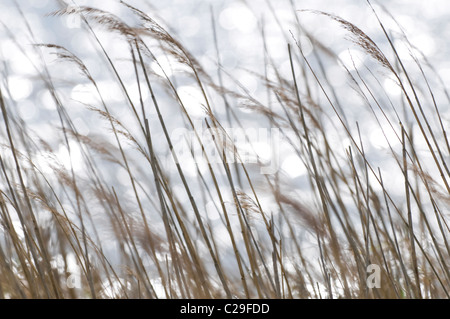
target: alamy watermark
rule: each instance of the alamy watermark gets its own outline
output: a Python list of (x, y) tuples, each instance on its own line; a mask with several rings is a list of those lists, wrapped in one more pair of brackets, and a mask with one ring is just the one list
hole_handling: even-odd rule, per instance
[(194, 123), (195, 131), (184, 128), (180, 128), (173, 130), (170, 136), (173, 145), (172, 154), (168, 154), (170, 159), (178, 163), (184, 163), (188, 160), (192, 160), (197, 164), (206, 161), (210, 164), (223, 164), (224, 162), (228, 164), (238, 163), (247, 164), (257, 164), (260, 168), (261, 174), (274, 174), (280, 169), (280, 152), (279, 147), (282, 141), (280, 129), (276, 128), (221, 128), (207, 127), (200, 121)]
[(376, 288), (381, 288), (381, 269), (379, 265), (375, 264), (371, 264), (367, 266), (366, 270), (369, 275), (368, 276), (366, 280), (366, 283), (367, 287), (371, 289)]
[(86, 0), (80, 0), (75, 4), (69, 4), (65, 10), (66, 20), (66, 26), (69, 28), (74, 29), (81, 28), (83, 19), (82, 18), (81, 8), (80, 5), (82, 5), (86, 4)]
[(81, 289), (81, 272), (80, 267), (76, 266), (73, 270), (69, 272), (71, 274), (67, 277), (66, 282), (66, 286), (70, 289)]
[(70, 289), (82, 289), (82, 270), (80, 266), (75, 262), (73, 255), (69, 254), (65, 262), (61, 256), (55, 257), (51, 262), (52, 268), (57, 271), (61, 278), (65, 278), (65, 286)]

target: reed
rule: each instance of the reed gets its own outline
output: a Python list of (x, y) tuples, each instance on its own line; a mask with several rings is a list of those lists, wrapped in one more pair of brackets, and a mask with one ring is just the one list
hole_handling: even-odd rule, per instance
[[(254, 48), (265, 67), (259, 72), (247, 72), (263, 85), (265, 94), (251, 94), (222, 63), (215, 11), (211, 8), (211, 37), (218, 69), (207, 70), (154, 13), (120, 2), (136, 22), (132, 25), (100, 8), (82, 7), (75, 11), (63, 8), (50, 14), (55, 20), (72, 14), (81, 17), (84, 34), (98, 51), (94, 61), (107, 71), (123, 97), (119, 103), (111, 103), (108, 94), (83, 60), (60, 44), (43, 44), (33, 35), (33, 26), (21, 15), (34, 46), (22, 42), (2, 24), (11, 41), (35, 67), (35, 76), (29, 78), (46, 91), (59, 123), (43, 136), (16, 111), (23, 101), (14, 99), (7, 80), (12, 75), (5, 61), (0, 88), (1, 123), (0, 180), (0, 298), (450, 298), (450, 258), (448, 214), (450, 204), (448, 119), (440, 108), (450, 101), (445, 86), (432, 66), (409, 41), (405, 33), (393, 36), (382, 20), (395, 18), (368, 3), (387, 45), (379, 45), (361, 29), (343, 18), (324, 12), (299, 10), (290, 1), (295, 24), (291, 30), (282, 30), (286, 42), (285, 53), (291, 74), (283, 74), (267, 49), (264, 20), (260, 20), (261, 48)], [(240, 114), (240, 107), (248, 108), (259, 120), (253, 124), (267, 123), (281, 134), (271, 160), (290, 154), (305, 170), (300, 183), (278, 168), (267, 174), (267, 163), (260, 156), (246, 157), (257, 146)], [(314, 15), (319, 19), (330, 20), (347, 33), (351, 43), (369, 58), (362, 66), (352, 68), (301, 23), (303, 15)], [(93, 127), (88, 135), (81, 133), (66, 93), (80, 83), (90, 88), (90, 104), (84, 104), (83, 117), (93, 117), (105, 126)], [(204, 115), (200, 125), (192, 113), (192, 107), (180, 91), (180, 83), (187, 83), (199, 92)], [(128, 58), (123, 61), (107, 50), (103, 36), (106, 32), (128, 47)], [(346, 91), (341, 89), (327, 75), (326, 68), (340, 66), (348, 79)], [(375, 152), (366, 134), (368, 126), (377, 132), (386, 144), (382, 154)], [(79, 73), (69, 84), (63, 83), (54, 70), (61, 66)], [(406, 63), (397, 50), (399, 41), (411, 50), (412, 63)], [(401, 92), (394, 98), (381, 83), (389, 77)], [(171, 60), (184, 72), (171, 73), (161, 59)], [(176, 128), (191, 132), (189, 140), (173, 138)], [(225, 128), (239, 129), (247, 150)], [(347, 100), (348, 88), (356, 94), (358, 109)], [(369, 114), (363, 123), (355, 119), (355, 111)], [(311, 53), (305, 53), (301, 38), (312, 43)], [(132, 78), (124, 74), (123, 64), (132, 72)], [(37, 108), (45, 107), (39, 99), (34, 100)], [(48, 64), (49, 55), (60, 63)], [(271, 13), (278, 22), (280, 18), (272, 7)], [(402, 190), (392, 179), (401, 179)], [(121, 171), (121, 179), (112, 176)]]

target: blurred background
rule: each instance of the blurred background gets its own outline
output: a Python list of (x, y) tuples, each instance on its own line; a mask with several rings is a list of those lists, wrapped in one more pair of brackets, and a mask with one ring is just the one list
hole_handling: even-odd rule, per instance
[[(391, 76), (348, 38), (349, 33), (328, 17), (312, 12), (316, 10), (336, 15), (358, 26), (392, 59), (392, 53), (375, 15), (366, 0), (209, 0), (172, 0), (148, 1), (128, 0), (129, 4), (139, 8), (160, 24), (190, 52), (214, 81), (223, 81), (223, 86), (272, 105), (274, 111), (282, 112), (274, 96), (268, 96), (263, 78), (273, 79), (275, 69), (286, 79), (292, 79), (288, 51), (288, 42), (296, 53), (299, 44), (306, 58), (310, 57), (314, 68), (323, 67), (323, 75), (338, 93), (348, 121), (357, 133), (354, 123), (358, 122), (368, 157), (389, 172), (394, 160), (390, 157), (388, 145), (374, 121), (367, 121), (371, 116), (371, 110), (364, 106), (343, 66), (353, 74), (380, 75), (380, 86), (394, 102), (403, 100), (400, 89)], [(84, 62), (98, 86), (113, 115), (124, 123), (135, 123), (134, 116), (126, 106), (125, 98), (100, 49), (78, 16), (52, 13), (63, 8), (74, 11), (79, 6), (88, 5), (114, 14), (131, 26), (138, 24), (138, 19), (118, 0), (98, 0), (60, 1), (54, 0), (1, 0), (0, 5), (0, 73), (5, 96), (12, 101), (11, 112), (23, 121), (32, 136), (41, 137), (55, 150), (52, 155), (68, 170), (73, 169), (82, 179), (87, 174), (79, 146), (74, 142), (69, 152), (61, 135), (53, 134), (61, 124), (54, 100), (42, 79), (43, 64), (47, 66), (56, 89), (78, 132), (86, 136), (103, 135), (109, 129), (103, 120), (86, 107), (98, 104), (99, 100), (91, 84), (81, 76), (78, 68), (60, 62), (50, 48), (32, 49), (36, 44), (55, 44), (66, 48)], [(442, 80), (430, 79), (430, 85), (437, 88), (433, 91), (445, 124), (450, 122), (449, 105), (445, 101), (445, 90), (450, 80), (450, 3), (446, 0), (371, 1), (392, 38), (400, 39), (395, 45), (404, 62), (414, 66), (414, 56), (422, 63), (431, 64)], [(166, 75), (175, 83), (177, 91), (192, 118), (202, 125), (205, 114), (203, 97), (191, 75), (186, 77), (186, 67), (171, 57), (155, 50), (161, 67), (154, 64), (150, 65), (156, 75)], [(286, 141), (278, 144), (280, 166), (288, 196), (299, 198), (310, 206), (318, 205), (311, 198), (307, 169)], [(95, 32), (128, 87), (132, 101), (139, 101), (139, 87), (135, 82), (135, 73), (130, 63), (130, 47), (119, 34), (98, 28)], [(160, 158), (166, 157), (165, 168), (169, 178), (178, 178), (155, 111), (150, 107), (148, 115), (153, 134), (155, 151)], [(243, 127), (269, 128), (273, 126), (264, 115), (253, 110), (244, 99), (229, 100)], [(173, 98), (160, 86), (155, 91), (170, 133), (186, 125)], [(103, 168), (106, 181), (118, 189), (121, 197), (133, 198), (126, 169), (105, 162)], [(219, 222), (221, 217), (214, 201), (205, 201), (201, 207), (210, 212), (211, 225), (217, 225), (216, 234), (218, 238), (226, 238), (226, 228)], [(403, 180), (400, 174), (386, 174), (385, 181), (394, 197), (404, 197)], [(315, 58), (311, 36), (336, 54), (321, 66)], [(211, 93), (214, 114), (225, 127), (234, 127), (228, 121), (226, 107), (220, 98)], [(345, 148), (351, 144), (346, 136), (332, 130), (329, 137), (345, 158)], [(270, 143), (258, 141), (252, 147), (259, 158), (269, 160), (272, 155)], [(183, 158), (183, 166), (189, 179), (196, 180), (199, 170), (206, 173), (207, 166), (197, 166)], [(261, 202), (268, 212), (277, 211), (277, 206), (270, 195), (266, 196), (261, 186)], [(298, 229), (298, 236), (308, 238), (314, 257), (318, 255), (315, 239), (306, 230)], [(99, 236), (112, 241), (105, 243), (105, 252), (114, 259), (115, 244), (106, 231)], [(189, 199), (180, 183), (175, 182), (173, 188), (182, 203), (188, 203)], [(37, 154), (36, 159), (43, 172), (52, 172), (52, 167), (46, 164), (47, 155)], [(394, 136), (395, 130), (382, 126), (393, 145), (399, 147), (400, 143)], [(431, 159), (423, 141), (417, 141), (418, 149), (425, 159)], [(123, 143), (126, 153), (139, 155), (133, 143)], [(330, 117), (329, 129), (337, 122), (331, 109), (323, 111)], [(137, 179), (143, 181), (152, 179), (147, 167)], [(218, 242), (228, 254), (232, 253), (229, 242)], [(152, 102), (148, 92), (142, 91), (145, 105)], [(314, 94), (320, 102), (326, 101), (316, 87)], [(410, 71), (413, 78), (420, 76), (420, 70), (416, 68)], [(223, 193), (228, 205), (232, 205), (232, 195)], [(154, 228), (163, 229), (163, 221), (157, 220)], [(131, 124), (128, 128), (132, 134), (139, 129)], [(404, 34), (412, 45), (405, 47)], [(300, 75), (300, 66), (295, 59), (295, 68)], [(259, 166), (250, 167), (251, 172), (258, 172)], [(256, 180), (261, 182), (266, 177), (257, 175)], [(130, 204), (131, 210), (138, 211), (135, 204)], [(265, 228), (262, 222), (255, 227)], [(140, 162), (135, 168), (139, 173)], [(228, 185), (222, 179), (220, 185)], [(109, 142), (114, 143), (111, 133)]]
[[(297, 39), (297, 19), (306, 30), (334, 52), (350, 70), (370, 62), (370, 58), (351, 42), (346, 40), (346, 31), (328, 18), (304, 10), (318, 10), (337, 15), (356, 25), (374, 40), (380, 47), (389, 50), (387, 42), (374, 15), (365, 0), (316, 1), (298, 0), (271, 1), (267, 0), (213, 0), (209, 1), (195, 0), (136, 1), (130, 0), (129, 4), (136, 6), (160, 23), (192, 53), (209, 74), (217, 74), (218, 62), (225, 73), (233, 75), (234, 79), (223, 76), (224, 85), (233, 89), (241, 90), (240, 85), (251, 95), (264, 99), (266, 90), (255, 74), (264, 75), (273, 71), (268, 66), (267, 56), (275, 68), (286, 78), (290, 78), (290, 66), (287, 50), (287, 43), (300, 42), (307, 57), (312, 51), (312, 46), (308, 38), (301, 36)], [(33, 80), (42, 57), (27, 48), (37, 43), (62, 45), (83, 61), (105, 94), (108, 103), (117, 105), (123, 102), (123, 96), (105, 63), (98, 63), (99, 50), (77, 16), (54, 16), (50, 14), (62, 8), (89, 5), (115, 14), (131, 25), (138, 23), (128, 9), (118, 1), (67, 1), (45, 0), (41, 1), (5, 0), (0, 3), (0, 20), (2, 24), (0, 55), (2, 72), (8, 71), (8, 75), (1, 80), (7, 81), (12, 97), (19, 102), (17, 111), (30, 126), (51, 137), (52, 126), (59, 121), (54, 105), (49, 94), (41, 82)], [(407, 1), (395, 0), (387, 3), (373, 1), (374, 5), (381, 14), (383, 23), (399, 33), (399, 23), (413, 46), (417, 46), (427, 59), (435, 68), (446, 84), (450, 79), (450, 44), (450, 6), (446, 0), (426, 2), (418, 0)], [(59, 80), (56, 85), (66, 93), (61, 98), (70, 106), (75, 125), (81, 134), (93, 133), (98, 124), (98, 118), (84, 115), (86, 111), (84, 105), (95, 101), (91, 87), (80, 82), (77, 70), (57, 62), (54, 55), (44, 53), (44, 58), (50, 66), (50, 72)], [(129, 49), (127, 43), (116, 34), (98, 31), (106, 51), (110, 53), (124, 79), (134, 78), (134, 72), (129, 66)], [(360, 100), (352, 98), (354, 93), (349, 85), (349, 80), (339, 63), (327, 65), (325, 72), (336, 89), (349, 90), (345, 103), (347, 108), (358, 107)], [(201, 120), (204, 115), (198, 91), (187, 82), (178, 84), (179, 95), (185, 100), (193, 118)], [(266, 126), (258, 121), (258, 116), (241, 105), (235, 105), (245, 124), (252, 126)], [(159, 60), (168, 75), (182, 74), (183, 68), (166, 57)], [(398, 96), (400, 92), (398, 87), (387, 77), (382, 84), (387, 92)], [(295, 168), (301, 163), (287, 163), (284, 167), (295, 176), (305, 170)], [(411, 61), (410, 51), (399, 43), (398, 52), (405, 61)], [(118, 106), (113, 108), (115, 114), (123, 117), (131, 116), (125, 109)], [(376, 147), (383, 147), (383, 143), (375, 133), (371, 144)], [(216, 105), (216, 116), (225, 117), (224, 106)], [(133, 84), (130, 88), (134, 99), (138, 97), (137, 85)], [(163, 110), (168, 114), (175, 111), (168, 106)], [(217, 43), (214, 39), (213, 24), (215, 24)], [(350, 120), (364, 120), (364, 115)], [(438, 97), (443, 95), (443, 91), (436, 91)], [(149, 99), (148, 93), (143, 92), (145, 99)], [(220, 54), (217, 56), (216, 43)]]

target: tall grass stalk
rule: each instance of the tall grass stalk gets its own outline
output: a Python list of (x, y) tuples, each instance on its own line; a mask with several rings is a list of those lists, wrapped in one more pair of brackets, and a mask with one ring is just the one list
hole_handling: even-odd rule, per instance
[[(52, 13), (53, 19), (79, 14), (85, 34), (97, 49), (96, 62), (107, 70), (122, 95), (121, 103), (113, 103), (82, 59), (59, 44), (41, 44), (24, 14), (20, 13), (33, 45), (19, 41), (6, 25), (1, 25), (16, 47), (32, 64), (37, 75), (34, 79), (50, 96), (59, 125), (52, 128), (52, 137), (40, 135), (16, 110), (24, 100), (16, 100), (9, 87), (10, 68), (4, 63), (0, 87), (1, 127), (0, 136), (0, 298), (450, 298), (450, 257), (448, 213), (450, 208), (448, 120), (441, 107), (450, 101), (442, 79), (424, 56), (417, 56), (404, 31), (397, 40), (382, 21), (393, 18), (369, 5), (387, 45), (381, 46), (353, 23), (325, 12), (298, 10), (290, 0), (294, 26), (285, 30), (270, 1), (266, 2), (286, 41), (285, 56), (291, 70), (287, 75), (279, 70), (276, 60), (269, 53), (264, 20), (260, 19), (261, 47), (254, 47), (265, 68), (248, 74), (264, 86), (265, 94), (251, 94), (222, 63), (221, 40), (218, 34), (215, 8), (211, 7), (211, 38), (218, 69), (206, 70), (191, 52), (150, 13), (120, 1), (136, 23), (130, 26), (117, 16), (98, 8), (80, 7), (77, 13), (63, 8)], [(263, 122), (279, 130), (283, 151), (274, 149), (271, 156), (283, 158), (288, 151), (304, 169), (300, 185), (281, 170), (262, 175), (266, 162), (260, 157), (248, 164), (245, 151), (257, 149), (238, 106), (242, 105)], [(348, 34), (351, 41), (368, 58), (362, 67), (345, 64), (338, 55), (302, 24), (302, 14), (334, 22)], [(83, 116), (94, 117), (108, 127), (93, 127), (90, 134), (82, 134), (77, 127), (68, 94), (46, 59), (51, 53), (65, 67), (81, 73), (71, 81), (69, 90), (79, 83), (92, 88), (90, 103), (85, 102)], [(204, 113), (200, 129), (188, 101), (181, 95), (179, 82), (187, 82), (199, 92)], [(357, 98), (358, 111), (343, 92), (327, 74), (327, 67), (340, 67)], [(104, 41), (105, 32), (130, 48), (126, 61), (116, 59)], [(386, 142), (382, 162), (364, 132), (370, 124)], [(393, 98), (381, 83), (389, 76), (400, 89), (400, 95)], [(248, 150), (237, 143), (225, 127), (240, 128)], [(192, 131), (192, 140), (174, 141), (174, 127)], [(398, 52), (398, 40), (411, 49), (412, 63), (407, 64)], [(184, 67), (184, 73), (169, 73), (162, 58)], [(369, 268), (374, 265), (380, 269), (378, 286), (371, 285)], [(354, 119), (361, 108), (370, 114), (364, 123)], [(403, 182), (403, 191), (390, 184), (395, 176)], [(305, 52), (302, 42), (306, 39), (312, 44), (311, 52)], [(190, 146), (190, 152), (179, 155), (182, 143)], [(202, 130), (210, 131), (212, 143), (205, 141)], [(68, 153), (68, 161), (61, 162), (60, 150)], [(132, 72), (132, 78), (124, 74), (123, 62)], [(127, 177), (119, 182), (113, 175), (118, 172)], [(214, 162), (211, 146), (220, 160)], [(194, 162), (194, 174), (186, 162)], [(36, 107), (43, 107), (36, 98)]]

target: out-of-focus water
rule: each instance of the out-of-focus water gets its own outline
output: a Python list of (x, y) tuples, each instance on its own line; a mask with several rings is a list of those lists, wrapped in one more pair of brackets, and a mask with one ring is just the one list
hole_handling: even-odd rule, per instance
[[(352, 43), (345, 39), (347, 33), (329, 19), (304, 10), (317, 10), (335, 14), (353, 23), (366, 33), (383, 49), (389, 51), (386, 39), (370, 7), (362, 0), (317, 1), (313, 0), (175, 0), (147, 1), (129, 0), (130, 4), (136, 6), (161, 23), (186, 46), (209, 73), (217, 74), (217, 59), (212, 28), (212, 19), (216, 25), (221, 64), (225, 72), (232, 74), (249, 93), (264, 99), (265, 89), (252, 73), (264, 74), (266, 60), (261, 33), (265, 34), (268, 55), (272, 58), (281, 74), (290, 77), (287, 43), (295, 44), (291, 34), (296, 35), (296, 18), (313, 35), (333, 50), (350, 69), (364, 66), (371, 59)], [(122, 107), (124, 98), (106, 63), (97, 63), (101, 54), (81, 22), (72, 16), (66, 17), (47, 15), (60, 8), (58, 1), (2, 0), (0, 4), (0, 71), (2, 76), (0, 85), (8, 84), (10, 97), (17, 101), (17, 112), (29, 126), (52, 143), (54, 127), (59, 125), (59, 119), (52, 99), (38, 76), (42, 69), (41, 57), (31, 47), (35, 43), (57, 44), (65, 47), (84, 61), (104, 94), (107, 103), (112, 105), (112, 112), (126, 123), (132, 116)], [(423, 52), (447, 85), (450, 80), (450, 2), (446, 0), (423, 1), (419, 0), (373, 1), (373, 3), (385, 26), (398, 30), (394, 22), (376, 3), (380, 2), (404, 29), (409, 41)], [(77, 70), (57, 61), (43, 49), (44, 56), (57, 88), (61, 90), (61, 99), (68, 108), (75, 125), (80, 133), (86, 135), (99, 133), (105, 126), (82, 105), (98, 103), (89, 84), (80, 80)], [(346, 108), (355, 110), (349, 121), (360, 121), (364, 137), (369, 141), (368, 149), (373, 159), (381, 158), (387, 147), (382, 138), (364, 123), (364, 112), (359, 109), (360, 101), (353, 97), (348, 81), (336, 63), (325, 71), (337, 90), (350, 91), (344, 103)], [(129, 47), (119, 36), (98, 30), (99, 36), (124, 79), (134, 79), (134, 72), (129, 66)], [(307, 171), (294, 154), (281, 154), (281, 168), (291, 180), (293, 188), (302, 189)], [(182, 78), (179, 88), (180, 97), (184, 100), (193, 119), (202, 120), (204, 115), (198, 91), (188, 82), (184, 83)], [(116, 14), (131, 25), (136, 23), (136, 19), (119, 1), (79, 0), (76, 5), (88, 5)], [(267, 122), (257, 123), (261, 118), (245, 109), (239, 109), (243, 126), (266, 127)], [(82, 175), (81, 156), (74, 144), (71, 152), (75, 171)], [(173, 117), (172, 130), (177, 129), (176, 110), (164, 104), (163, 114), (168, 118)], [(124, 170), (110, 171), (112, 178), (125, 185), (128, 179)], [(387, 77), (381, 84), (394, 97), (398, 94), (398, 90)], [(66, 148), (62, 145), (56, 155), (64, 164), (70, 162)], [(161, 133), (156, 133), (155, 148), (167, 153)], [(175, 75), (183, 73), (161, 58), (166, 71)], [(299, 37), (306, 55), (311, 54), (311, 45), (306, 38)], [(449, 105), (440, 105), (445, 123), (449, 123)], [(409, 52), (398, 47), (401, 58), (412, 63)], [(138, 100), (138, 86), (130, 86), (131, 98)], [(196, 176), (196, 166), (185, 165), (188, 175)], [(225, 120), (224, 107), (218, 106), (217, 115)], [(260, 145), (260, 156), (264, 157), (267, 145)], [(225, 85), (236, 86), (229, 78), (225, 77)], [(435, 93), (438, 98), (444, 94), (438, 89)], [(155, 115), (150, 124), (158, 125)], [(219, 217), (212, 214), (210, 219), (219, 221)], [(151, 98), (147, 94), (143, 96), (146, 101)], [(336, 142), (345, 143), (336, 136)]]

